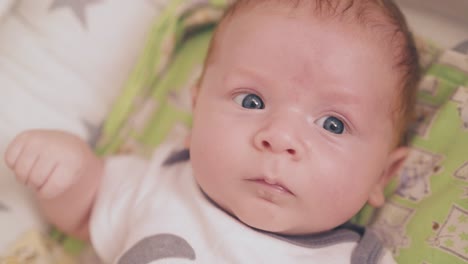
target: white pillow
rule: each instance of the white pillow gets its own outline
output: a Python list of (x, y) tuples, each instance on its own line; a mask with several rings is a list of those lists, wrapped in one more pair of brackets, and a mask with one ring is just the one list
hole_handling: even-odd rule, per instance
[[(7, 143), (20, 131), (32, 128), (48, 128), (63, 129), (76, 133), (88, 141), (95, 134), (124, 82), (145, 42), (146, 35), (153, 21), (168, 0), (111, 0), (43, 0), (39, 1), (23, 0), (0, 0), (0, 155), (3, 156)], [(44, 226), (26, 190), (16, 182), (3, 163), (3, 157), (0, 157), (0, 235), (0, 251), (25, 231), (31, 229), (43, 229)]]

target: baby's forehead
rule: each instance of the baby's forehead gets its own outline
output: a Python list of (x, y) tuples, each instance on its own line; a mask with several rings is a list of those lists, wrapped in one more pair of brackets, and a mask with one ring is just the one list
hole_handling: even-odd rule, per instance
[[(218, 44), (218, 37), (223, 34), (234, 20), (242, 20), (246, 16), (255, 16), (267, 13), (277, 15), (268, 17), (272, 23), (280, 16), (285, 16), (292, 19), (298, 18), (299, 19), (309, 18), (313, 23), (333, 23), (346, 30), (355, 30), (360, 31), (366, 34), (366, 41), (378, 41), (385, 51), (394, 60), (396, 68), (405, 58), (405, 52), (406, 36), (401, 32), (406, 32), (406, 27), (404, 18), (398, 8), (392, 0), (254, 0), (237, 0), (225, 13), (218, 26), (215, 32), (208, 57), (210, 57)], [(250, 23), (256, 23), (255, 20), (250, 20)]]
[[(399, 28), (393, 19), (399, 19), (389, 7), (381, 3), (388, 2), (388, 0), (298, 0), (294, 1), (288, 0), (258, 0), (252, 1), (238, 0), (232, 7), (228, 9), (220, 22), (213, 38), (213, 42), (217, 41), (218, 36), (222, 34), (233, 20), (240, 19), (244, 16), (249, 15), (253, 16), (266, 13), (275, 14), (288, 17), (292, 19), (297, 18), (308, 18), (314, 22), (329, 22), (338, 24), (344, 28), (349, 28), (360, 29), (368, 33), (369, 39), (378, 39), (382, 45), (389, 46), (385, 49), (392, 51), (398, 57), (397, 51), (400, 46), (402, 38), (398, 35)], [(270, 16), (271, 22), (274, 22), (277, 16)]]

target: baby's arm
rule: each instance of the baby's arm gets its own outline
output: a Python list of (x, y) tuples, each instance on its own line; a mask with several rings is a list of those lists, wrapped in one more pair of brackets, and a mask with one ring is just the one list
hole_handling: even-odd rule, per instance
[(5, 162), (14, 172), (18, 180), (24, 184), (36, 190), (40, 207), (49, 221), (60, 229), (67, 233), (83, 239), (89, 239), (89, 220), (91, 211), (93, 207), (97, 190), (103, 174), (103, 161), (95, 155), (89, 146), (81, 139), (67, 132), (48, 130), (30, 130), (20, 134), (10, 143), (5, 154)]

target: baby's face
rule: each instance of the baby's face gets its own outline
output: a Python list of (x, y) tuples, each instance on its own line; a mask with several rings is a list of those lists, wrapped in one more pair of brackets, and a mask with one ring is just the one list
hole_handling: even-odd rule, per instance
[(403, 155), (401, 151), (393, 149), (394, 129), (391, 112), (396, 94), (398, 77), (394, 69), (392, 57), (370, 35), (360, 31), (358, 26), (347, 26), (333, 22), (319, 22), (295, 12), (285, 11), (256, 9), (256, 12), (237, 13), (218, 36), (213, 59), (207, 67), (202, 85), (197, 93), (190, 150), (194, 174), (201, 188), (220, 206), (250, 226), (268, 231), (292, 234), (321, 232), (332, 228), (348, 220), (368, 201), (377, 206), (382, 202), (380, 195), (388, 175)]

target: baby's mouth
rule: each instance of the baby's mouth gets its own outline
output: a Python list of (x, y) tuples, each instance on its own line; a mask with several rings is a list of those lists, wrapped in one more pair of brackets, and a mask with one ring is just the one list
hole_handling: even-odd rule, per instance
[(280, 182), (279, 181), (266, 178), (254, 178), (252, 179), (248, 179), (248, 181), (253, 182), (264, 185), (273, 189), (277, 192), (281, 193), (294, 195), (285, 185)]

